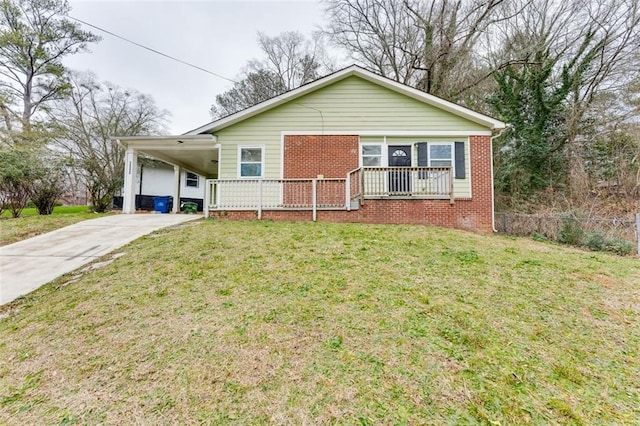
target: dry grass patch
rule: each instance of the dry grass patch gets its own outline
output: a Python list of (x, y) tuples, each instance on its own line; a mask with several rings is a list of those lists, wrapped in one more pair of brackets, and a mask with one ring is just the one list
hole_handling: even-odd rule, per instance
[(127, 254), (65, 286), (66, 276), (7, 307), (9, 313), (0, 323), (0, 423), (215, 424), (301, 424), (454, 423), (548, 424), (634, 423), (640, 416), (640, 289), (639, 260), (584, 252), (518, 239), (479, 235), (428, 227), (309, 223), (229, 222), (208, 221), (202, 225), (161, 231), (122, 248)]

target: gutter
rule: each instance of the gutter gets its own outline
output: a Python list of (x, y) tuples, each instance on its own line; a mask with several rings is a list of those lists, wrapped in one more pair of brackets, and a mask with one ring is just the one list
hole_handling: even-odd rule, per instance
[(493, 140), (501, 136), (506, 129), (511, 127), (511, 125), (507, 123), (505, 128), (501, 129), (498, 133), (490, 137), (491, 162), (490, 169), (491, 174), (492, 178), (491, 195), (492, 205), (492, 230), (495, 234), (498, 232), (495, 225), (495, 201), (494, 178), (494, 167), (493, 144)]

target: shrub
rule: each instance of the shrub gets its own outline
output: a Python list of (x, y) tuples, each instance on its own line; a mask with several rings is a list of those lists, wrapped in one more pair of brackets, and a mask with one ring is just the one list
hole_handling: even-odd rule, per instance
[(558, 239), (561, 243), (578, 246), (582, 245), (584, 238), (584, 231), (576, 218), (574, 214), (565, 214), (562, 218), (562, 227), (559, 232)]
[(3, 205), (5, 209), (9, 210), (14, 218), (19, 217), (33, 193), (34, 183), (37, 177), (38, 169), (37, 157), (34, 152), (26, 149), (7, 148), (0, 150), (0, 194), (2, 198), (0, 201)]
[(608, 251), (613, 252), (620, 255), (630, 255), (634, 253), (635, 246), (631, 242), (623, 240), (616, 238), (610, 238), (605, 241), (604, 250)]
[(62, 165), (53, 159), (48, 159), (48, 161), (43, 161), (43, 167), (41, 168), (40, 175), (35, 182), (33, 190), (32, 200), (40, 215), (50, 215), (53, 211), (54, 206), (65, 189)]
[(634, 245), (628, 241), (615, 238), (606, 238), (600, 234), (596, 233), (591, 233), (586, 236), (586, 246), (593, 251), (607, 251), (622, 255), (629, 255), (634, 253)]
[(604, 250), (606, 241), (604, 237), (597, 233), (591, 233), (586, 235), (586, 244), (590, 250), (595, 251), (600, 251)]
[(549, 240), (546, 235), (537, 232), (533, 232), (531, 235), (531, 237), (534, 241), (541, 242), (545, 242)]

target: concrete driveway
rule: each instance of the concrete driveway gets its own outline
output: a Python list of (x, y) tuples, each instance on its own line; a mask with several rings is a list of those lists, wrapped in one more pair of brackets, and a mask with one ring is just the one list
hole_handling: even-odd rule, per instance
[(167, 214), (140, 214), (136, 215), (114, 215), (85, 221), (0, 248), (0, 306), (34, 290), (58, 277), (98, 258), (142, 236), (162, 228), (201, 218), (201, 215)]

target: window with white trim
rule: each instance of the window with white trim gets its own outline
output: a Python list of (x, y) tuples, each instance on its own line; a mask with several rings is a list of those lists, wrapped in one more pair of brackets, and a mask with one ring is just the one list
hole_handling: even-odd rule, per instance
[(258, 178), (263, 177), (264, 155), (264, 149), (261, 147), (239, 147), (239, 177)]
[(382, 145), (370, 145), (362, 145), (361, 149), (362, 161), (362, 165), (365, 167), (377, 167), (382, 166)]
[(198, 175), (190, 172), (185, 172), (185, 183), (186, 187), (190, 187), (197, 188), (199, 184), (199, 179)]
[(451, 143), (429, 143), (429, 167), (452, 167), (453, 163), (453, 151)]
[(451, 167), (454, 173), (455, 179), (464, 179), (467, 177), (466, 164), (465, 141), (456, 141), (454, 142), (420, 142), (416, 144), (417, 148), (417, 152), (418, 166), (437, 167)]

